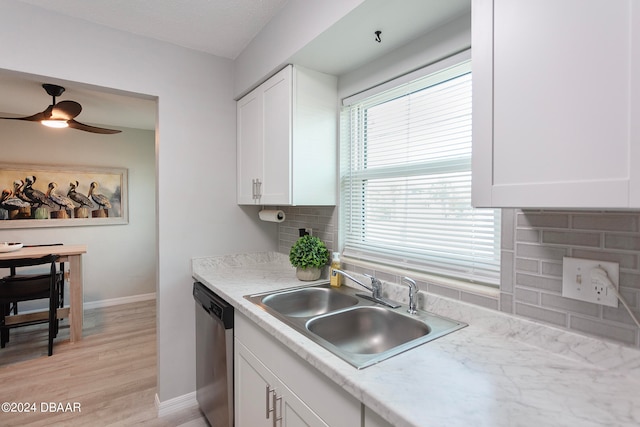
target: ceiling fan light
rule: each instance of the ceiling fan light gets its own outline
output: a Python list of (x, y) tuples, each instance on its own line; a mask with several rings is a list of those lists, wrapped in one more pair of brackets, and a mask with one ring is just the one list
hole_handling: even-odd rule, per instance
[(48, 127), (55, 128), (64, 128), (68, 127), (68, 124), (66, 120), (58, 119), (51, 119), (49, 120), (42, 120), (41, 123), (42, 124)]

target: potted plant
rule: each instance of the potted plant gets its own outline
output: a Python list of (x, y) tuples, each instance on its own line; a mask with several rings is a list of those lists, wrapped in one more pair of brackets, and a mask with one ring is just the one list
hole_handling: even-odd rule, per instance
[(305, 235), (298, 239), (291, 248), (289, 258), (291, 263), (296, 269), (296, 275), (299, 280), (316, 280), (320, 278), (322, 267), (327, 264), (329, 257), (329, 252), (324, 243), (317, 236)]

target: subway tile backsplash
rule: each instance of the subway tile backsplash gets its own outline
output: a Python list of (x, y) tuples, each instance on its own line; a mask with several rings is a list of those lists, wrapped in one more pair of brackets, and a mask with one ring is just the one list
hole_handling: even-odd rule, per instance
[[(621, 303), (617, 309), (569, 299), (562, 297), (562, 258), (566, 256), (616, 262), (620, 263), (620, 292), (640, 318), (640, 211), (551, 211), (502, 209), (501, 274), (500, 296), (498, 300), (430, 283), (419, 283), (421, 290), (527, 318), (634, 347), (640, 347), (640, 332)], [(282, 207), (288, 218), (279, 225), (279, 251), (287, 254), (297, 238), (299, 228), (313, 228), (315, 234), (324, 241), (330, 251), (338, 250), (338, 209), (333, 207)], [(373, 272), (384, 280), (397, 282), (400, 278), (387, 274), (382, 270)], [(346, 265), (358, 273), (360, 268)]]
[(311, 228), (313, 231), (313, 235), (318, 236), (326, 245), (330, 252), (337, 250), (337, 232), (337, 208), (332, 206), (306, 207), (287, 206), (283, 207), (277, 207), (285, 212), (285, 221), (279, 223), (278, 240), (278, 252), (284, 253), (288, 255), (292, 246), (299, 237), (299, 228)]
[[(621, 303), (617, 309), (562, 297), (562, 257), (566, 256), (616, 262), (620, 263), (620, 291), (636, 314), (640, 315), (638, 302), (640, 298), (640, 271), (639, 267), (640, 245), (640, 211), (610, 212), (578, 211), (536, 211), (503, 209), (503, 215), (513, 215), (515, 219), (514, 242), (502, 242), (503, 253), (512, 252), (515, 260), (513, 271), (514, 282), (512, 287), (501, 286), (501, 298), (514, 301), (510, 311), (501, 305), (502, 310), (550, 324), (603, 338), (634, 347), (640, 347), (639, 330)], [(506, 267), (503, 259), (502, 268)]]

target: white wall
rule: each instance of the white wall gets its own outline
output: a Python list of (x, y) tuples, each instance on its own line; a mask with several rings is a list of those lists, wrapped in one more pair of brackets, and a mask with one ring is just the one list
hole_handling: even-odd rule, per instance
[(340, 99), (353, 95), (430, 64), (471, 47), (471, 15), (467, 14), (439, 27), (402, 47), (349, 73), (339, 76), (338, 85), (338, 95)]
[[(158, 97), (158, 121), (156, 133), (157, 236), (158, 356), (158, 395), (161, 402), (192, 392), (195, 388), (194, 307), (190, 263), (191, 257), (248, 251), (276, 250), (276, 229), (254, 220), (257, 210), (252, 208), (242, 209), (235, 204), (235, 141), (235, 103), (233, 99), (233, 69), (231, 61), (105, 28), (55, 14), (13, 0), (0, 0), (0, 68), (140, 93)], [(112, 251), (121, 250), (114, 244)]]
[[(16, 241), (28, 244), (62, 243), (87, 245), (88, 251), (83, 260), (85, 282), (84, 289), (84, 301), (89, 302), (152, 293), (156, 291), (156, 249), (155, 144), (154, 132), (136, 129), (125, 129), (122, 133), (111, 135), (97, 135), (70, 129), (50, 129), (33, 122), (4, 121), (0, 122), (0, 143), (2, 150), (1, 162), (12, 164), (115, 167), (128, 168), (129, 224), (104, 226), (4, 229), (0, 230), (0, 241)], [(36, 181), (34, 187), (46, 193), (48, 183)], [(59, 183), (59, 193), (65, 193), (69, 183)]]
[(285, 65), (293, 55), (347, 14), (365, 0), (326, 0), (320, 1), (298, 0), (289, 0), (283, 9), (272, 19), (235, 60), (235, 70), (234, 95), (238, 97), (246, 93)]

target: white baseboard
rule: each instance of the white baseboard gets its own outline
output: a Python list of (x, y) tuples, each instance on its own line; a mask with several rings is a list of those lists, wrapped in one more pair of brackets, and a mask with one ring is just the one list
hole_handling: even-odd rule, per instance
[[(83, 310), (107, 307), (123, 304), (152, 300), (156, 300), (156, 292), (152, 293), (123, 297), (83, 303)], [(44, 309), (48, 309), (48, 306), (45, 306), (41, 303), (32, 304), (28, 301), (21, 304), (21, 314), (26, 314), (41, 311)], [(68, 298), (64, 307), (69, 307)]]
[(196, 392), (195, 391), (166, 401), (160, 402), (157, 392), (155, 398), (155, 403), (157, 411), (157, 414), (159, 418), (182, 410), (191, 408), (198, 405), (196, 398)]
[(156, 292), (152, 293), (123, 297), (116, 298), (89, 302), (84, 302), (83, 309), (89, 309), (100, 308), (123, 304), (152, 300), (156, 299)]

